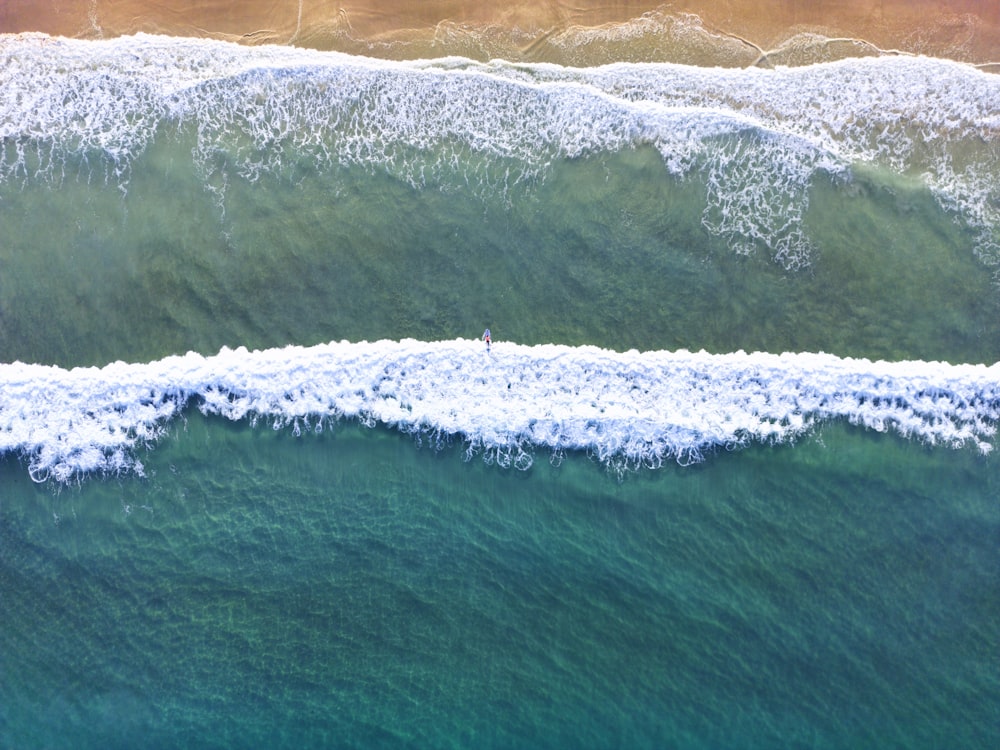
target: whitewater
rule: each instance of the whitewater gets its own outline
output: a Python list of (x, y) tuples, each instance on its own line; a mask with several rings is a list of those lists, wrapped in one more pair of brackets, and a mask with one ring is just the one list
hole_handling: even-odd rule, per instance
[(127, 190), (131, 166), (155, 140), (172, 131), (196, 132), (192, 161), (224, 211), (226, 186), (234, 180), (256, 181), (262, 174), (291, 174), (303, 158), (320, 170), (353, 164), (386, 172), (415, 186), (494, 193), (515, 184), (543, 179), (555, 161), (649, 145), (661, 154), (666, 171), (677, 178), (700, 174), (707, 184), (704, 228), (728, 241), (735, 253), (750, 254), (760, 247), (788, 270), (809, 265), (814, 248), (803, 226), (811, 183), (818, 173), (849, 180), (856, 165), (872, 165), (928, 186), (946, 209), (978, 231), (975, 251), (988, 265), (1000, 266), (996, 232), (1000, 79), (959, 62), (904, 56), (844, 60), (789, 69), (706, 69), (674, 64), (613, 64), (590, 69), (453, 58), (400, 62), (281, 47), (246, 47), (222, 42), (141, 35), (102, 41), (80, 41), (28, 34), (0, 36), (0, 183), (103, 178)]
[(204, 414), (291, 430), (296, 434), (327, 429), (342, 419), (383, 426), (439, 442), (459, 439), (467, 444), (467, 454), (521, 469), (530, 468), (536, 448), (548, 449), (554, 458), (568, 451), (586, 452), (612, 467), (657, 467), (670, 459), (683, 463), (697, 462), (714, 450), (738, 448), (753, 443), (788, 443), (828, 420), (841, 420), (870, 429), (955, 448), (971, 444), (985, 454), (992, 450), (1000, 408), (1000, 365), (957, 365), (929, 362), (878, 362), (807, 353), (618, 352), (586, 346), (495, 344), (490, 352), (477, 340), (345, 342), (257, 351), (224, 349), (212, 357), (191, 353), (144, 364), (113, 363), (101, 368), (64, 368), (18, 363), (0, 365), (0, 454), (18, 455), (35, 481), (67, 482), (92, 474), (144, 473), (138, 450), (149, 448), (187, 408), (196, 407)]

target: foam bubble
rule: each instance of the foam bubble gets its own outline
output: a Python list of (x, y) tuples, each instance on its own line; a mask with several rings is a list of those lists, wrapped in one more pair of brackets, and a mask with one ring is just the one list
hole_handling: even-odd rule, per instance
[(130, 165), (160, 133), (192, 132), (198, 140), (193, 156), (208, 188), (292, 168), (305, 156), (320, 169), (352, 164), (387, 171), (417, 186), (472, 187), (488, 192), (544, 177), (554, 161), (643, 145), (657, 147), (669, 172), (679, 177), (704, 172), (709, 189), (704, 225), (746, 254), (762, 247), (787, 269), (807, 265), (812, 247), (802, 227), (812, 180), (818, 172), (847, 173), (853, 164), (867, 162), (925, 181), (948, 207), (982, 230), (980, 253), (986, 259), (1000, 254), (993, 238), (1000, 219), (999, 79), (960, 63), (912, 57), (856, 59), (789, 69), (708, 69), (672, 64), (616, 64), (584, 70), (544, 64), (478, 63), (462, 59), (398, 62), (281, 47), (245, 47), (221, 42), (140, 35), (105, 41), (76, 41), (31, 35), (0, 38), (0, 180), (63, 179), (75, 170), (127, 183)]
[(210, 358), (191, 353), (146, 364), (114, 363), (102, 368), (65, 369), (17, 363), (0, 365), (0, 453), (26, 457), (32, 479), (65, 482), (89, 473), (143, 472), (134, 449), (154, 444), (183, 409), (196, 405), (203, 413), (304, 431), (343, 419), (382, 425), (435, 439), (458, 438), (490, 460), (526, 468), (539, 447), (553, 452), (584, 451), (611, 465), (656, 467), (671, 459), (684, 463), (700, 460), (706, 451), (762, 442), (787, 443), (825, 420), (840, 420), (936, 445), (991, 450), (1000, 408), (1000, 367), (914, 362), (888, 363), (815, 354), (615, 352), (592, 347), (495, 345), (489, 354), (477, 340), (432, 341), (346, 342), (259, 351), (225, 349)]

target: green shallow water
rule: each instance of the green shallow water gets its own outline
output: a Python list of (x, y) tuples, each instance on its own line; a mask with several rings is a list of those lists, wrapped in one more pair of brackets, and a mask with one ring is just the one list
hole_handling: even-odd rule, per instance
[[(731, 237), (712, 235), (702, 224), (707, 192), (699, 177), (672, 178), (651, 148), (556, 162), (544, 177), (502, 185), (458, 187), (467, 177), (444, 173), (419, 190), (395, 175), (358, 168), (318, 169), (305, 159), (251, 182), (221, 168), (208, 179), (196, 174), (187, 139), (164, 135), (132, 168), (125, 194), (97, 173), (89, 179), (68, 176), (61, 184), (6, 184), (0, 196), (0, 234), (10, 239), (0, 251), (0, 349), (5, 359), (74, 365), (154, 359), (191, 350), (214, 354), (221, 346), (259, 348), (337, 340), (476, 337), (489, 324), (496, 338), (531, 343), (597, 344), (608, 348), (809, 351), (876, 358), (993, 362), (1000, 347), (998, 292), (990, 271), (974, 257), (972, 234), (940, 208), (926, 189), (867, 169), (848, 183), (819, 175), (810, 189), (803, 225), (814, 247), (809, 268), (786, 272), (762, 246), (749, 258), (729, 250)], [(206, 181), (226, 188), (223, 202), (205, 188)], [(496, 179), (502, 163), (479, 177)]]
[(0, 744), (7, 747), (468, 747), (988, 747), (996, 740), (1000, 684), (994, 659), (1000, 635), (997, 462), (965, 452), (935, 450), (834, 425), (798, 446), (717, 455), (700, 467), (633, 474), (620, 482), (582, 455), (553, 466), (541, 456), (526, 474), (461, 459), (461, 446), (418, 449), (405, 435), (347, 425), (306, 437), (201, 418), (196, 412), (147, 458), (148, 479), (99, 480), (60, 490), (31, 484), (14, 460), (3, 463), (0, 665)]

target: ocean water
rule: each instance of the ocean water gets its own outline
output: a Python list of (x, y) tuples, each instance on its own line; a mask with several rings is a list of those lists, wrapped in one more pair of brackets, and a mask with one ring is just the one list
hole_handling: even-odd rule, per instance
[(901, 56), (834, 61), (774, 70), (621, 63), (577, 68), (449, 58), (410, 62), (146, 36), (90, 43), (26, 35), (0, 38), (0, 695), (0, 747), (906, 747), (993, 747), (1000, 738), (1000, 473), (994, 453), (1000, 396), (1000, 78), (949, 61)]

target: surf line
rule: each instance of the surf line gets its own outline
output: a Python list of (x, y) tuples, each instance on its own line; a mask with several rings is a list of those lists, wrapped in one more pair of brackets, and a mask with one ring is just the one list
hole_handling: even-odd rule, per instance
[(992, 452), (1000, 414), (1000, 365), (955, 365), (931, 362), (874, 362), (822, 354), (712, 353), (683, 351), (617, 352), (592, 346), (506, 344), (503, 360), (486, 367), (470, 364), (467, 354), (477, 341), (466, 339), (433, 342), (406, 341), (346, 342), (258, 351), (224, 349), (212, 357), (191, 353), (144, 364), (113, 363), (101, 368), (68, 369), (19, 363), (0, 364), (0, 454), (18, 453), (28, 461), (31, 478), (66, 482), (85, 474), (144, 473), (136, 450), (156, 442), (183, 410), (193, 406), (204, 414), (301, 431), (317, 431), (341, 419), (388, 426), (406, 433), (455, 437), (468, 443), (471, 453), (519, 456), (538, 447), (559, 452), (580, 450), (610, 464), (658, 466), (672, 458), (681, 463), (696, 462), (714, 447), (740, 447), (754, 442), (787, 443), (825, 421), (842, 420), (872, 430), (955, 448), (971, 444), (983, 454)]

